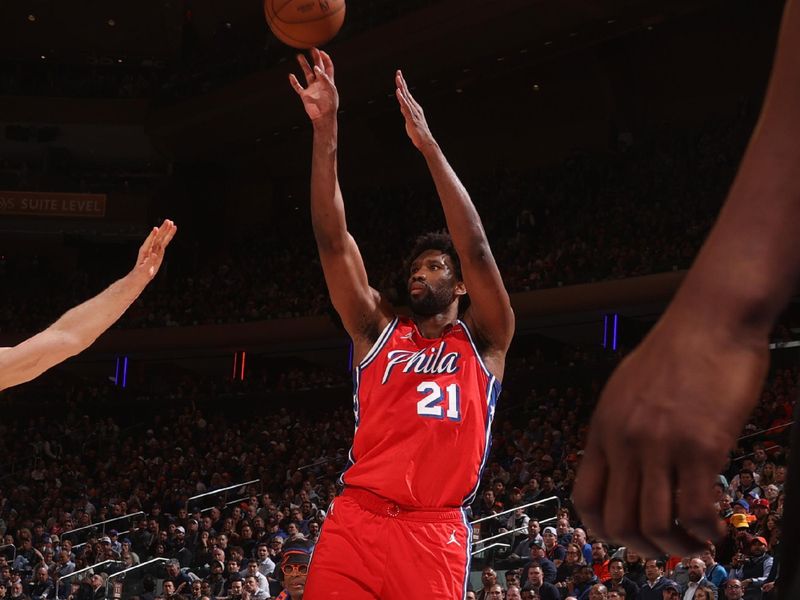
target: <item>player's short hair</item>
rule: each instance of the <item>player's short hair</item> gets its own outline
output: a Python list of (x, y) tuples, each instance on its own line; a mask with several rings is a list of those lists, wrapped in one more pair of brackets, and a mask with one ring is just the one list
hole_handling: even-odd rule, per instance
[(430, 250), (436, 250), (448, 255), (451, 259), (458, 280), (463, 280), (460, 259), (457, 253), (450, 234), (446, 232), (428, 232), (417, 237), (411, 250), (407, 258), (405, 266), (407, 270), (415, 259), (424, 252)]

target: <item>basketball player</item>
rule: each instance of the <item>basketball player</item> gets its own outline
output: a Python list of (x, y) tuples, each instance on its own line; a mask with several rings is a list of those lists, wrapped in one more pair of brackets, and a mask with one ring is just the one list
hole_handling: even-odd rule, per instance
[(127, 275), (93, 298), (67, 312), (47, 329), (13, 347), (0, 348), (0, 390), (29, 381), (55, 365), (81, 352), (89, 346), (120, 317), (154, 277), (162, 263), (165, 250), (178, 229), (171, 220), (165, 220), (160, 227), (154, 227), (139, 250), (136, 265)]
[[(471, 533), (462, 508), (474, 498), (490, 443), (490, 427), (514, 325), (514, 314), (475, 207), (431, 134), (420, 106), (413, 98), (400, 71), (395, 74), (396, 95), (410, 139), (426, 161), (435, 184), (452, 238), (444, 233), (422, 236), (411, 253), (408, 277), (411, 317), (399, 317), (381, 293), (370, 287), (360, 252), (346, 225), (345, 211), (337, 176), (337, 94), (332, 61), (326, 53), (312, 49), (313, 69), (302, 55), (298, 58), (306, 80), (305, 89), (292, 74), (289, 82), (301, 98), (314, 130), (311, 187), (312, 222), (326, 280), (332, 301), (354, 343), (354, 402), (356, 429), (350, 465), (343, 476), (344, 492), (334, 500), (313, 556), (306, 592), (306, 599), (332, 598), (393, 600), (403, 598), (465, 598)], [(471, 306), (459, 317), (459, 304), (469, 290)]]
[[(663, 553), (685, 555), (718, 536), (718, 521), (712, 498), (712, 484), (757, 400), (768, 368), (768, 336), (776, 319), (796, 288), (800, 274), (800, 42), (800, 5), (797, 0), (787, 1), (772, 74), (762, 112), (724, 208), (679, 291), (657, 325), (637, 349), (623, 361), (606, 386), (596, 410), (574, 494), (581, 515), (597, 535), (638, 549), (654, 557)], [(793, 457), (783, 532), (780, 598), (800, 598), (800, 530), (797, 507), (800, 478), (798, 430), (795, 424)]]

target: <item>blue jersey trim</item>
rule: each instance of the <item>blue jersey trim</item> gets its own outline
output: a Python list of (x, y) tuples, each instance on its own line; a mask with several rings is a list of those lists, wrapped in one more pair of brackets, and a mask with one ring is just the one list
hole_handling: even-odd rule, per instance
[(466, 566), (461, 596), (462, 600), (466, 600), (466, 596), (468, 588), (471, 565), (473, 530), (472, 526), (469, 521), (463, 508), (460, 511), (463, 522), (465, 526), (467, 535), (466, 540)]
[(470, 504), (474, 501), (481, 483), (482, 475), (486, 465), (491, 449), (491, 429), (494, 417), (497, 399), (501, 391), (501, 386), (494, 376), (491, 376), (487, 384), (486, 397), (487, 407), (485, 437), (485, 448), (476, 483), (472, 491), (464, 500), (463, 505), (465, 506)]

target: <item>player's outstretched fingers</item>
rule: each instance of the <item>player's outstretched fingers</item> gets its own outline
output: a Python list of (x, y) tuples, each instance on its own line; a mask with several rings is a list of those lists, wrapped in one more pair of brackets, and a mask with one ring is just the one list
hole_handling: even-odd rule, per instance
[(321, 50), (320, 53), (324, 70), (329, 77), (333, 81), (334, 79), (334, 67), (333, 62), (330, 56), (327, 52)]
[(582, 522), (594, 531), (599, 537), (607, 539), (608, 535), (603, 522), (604, 507), (608, 474), (608, 466), (602, 450), (590, 430), (589, 438), (583, 459), (578, 470), (572, 496)]
[(306, 81), (306, 85), (308, 85), (312, 82), (314, 78), (314, 74), (311, 67), (306, 58), (301, 52), (297, 56), (297, 60), (300, 67), (304, 75)]
[(323, 61), (320, 50), (315, 47), (310, 48), (310, 53), (312, 58), (312, 62), (314, 67), (318, 67), (322, 70), (324, 70)]
[(302, 95), (304, 89), (293, 73), (290, 73), (288, 77), (290, 85), (298, 95)]
[(676, 521), (677, 516), (674, 502), (677, 480), (675, 467), (666, 453), (661, 454), (654, 448), (649, 452), (645, 462), (642, 477), (640, 529), (651, 545), (658, 548), (662, 553), (683, 556), (699, 550), (698, 541), (687, 533)]
[(699, 544), (709, 541), (716, 542), (724, 536), (725, 528), (714, 506), (714, 499), (712, 490), (716, 472), (709, 468), (706, 463), (699, 460), (690, 460), (688, 464), (682, 465), (679, 474), (679, 495), (677, 499), (677, 506), (679, 523), (686, 532)]
[(150, 232), (148, 236), (144, 241), (140, 247), (138, 253), (137, 260), (137, 264), (140, 263), (150, 254), (154, 239), (158, 233), (159, 229), (157, 227), (153, 227)]
[(639, 549), (647, 556), (659, 555), (659, 548), (643, 535), (639, 526), (640, 521), (641, 489), (642, 480), (641, 463), (637, 454), (623, 451), (609, 458), (609, 474), (604, 505), (604, 522), (608, 540)]

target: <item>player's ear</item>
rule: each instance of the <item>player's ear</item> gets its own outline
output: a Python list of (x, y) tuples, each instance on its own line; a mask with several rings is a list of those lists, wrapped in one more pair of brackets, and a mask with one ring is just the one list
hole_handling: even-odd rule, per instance
[(466, 286), (465, 285), (463, 281), (459, 281), (456, 285), (455, 288), (455, 292), (456, 296), (462, 296), (467, 294)]

